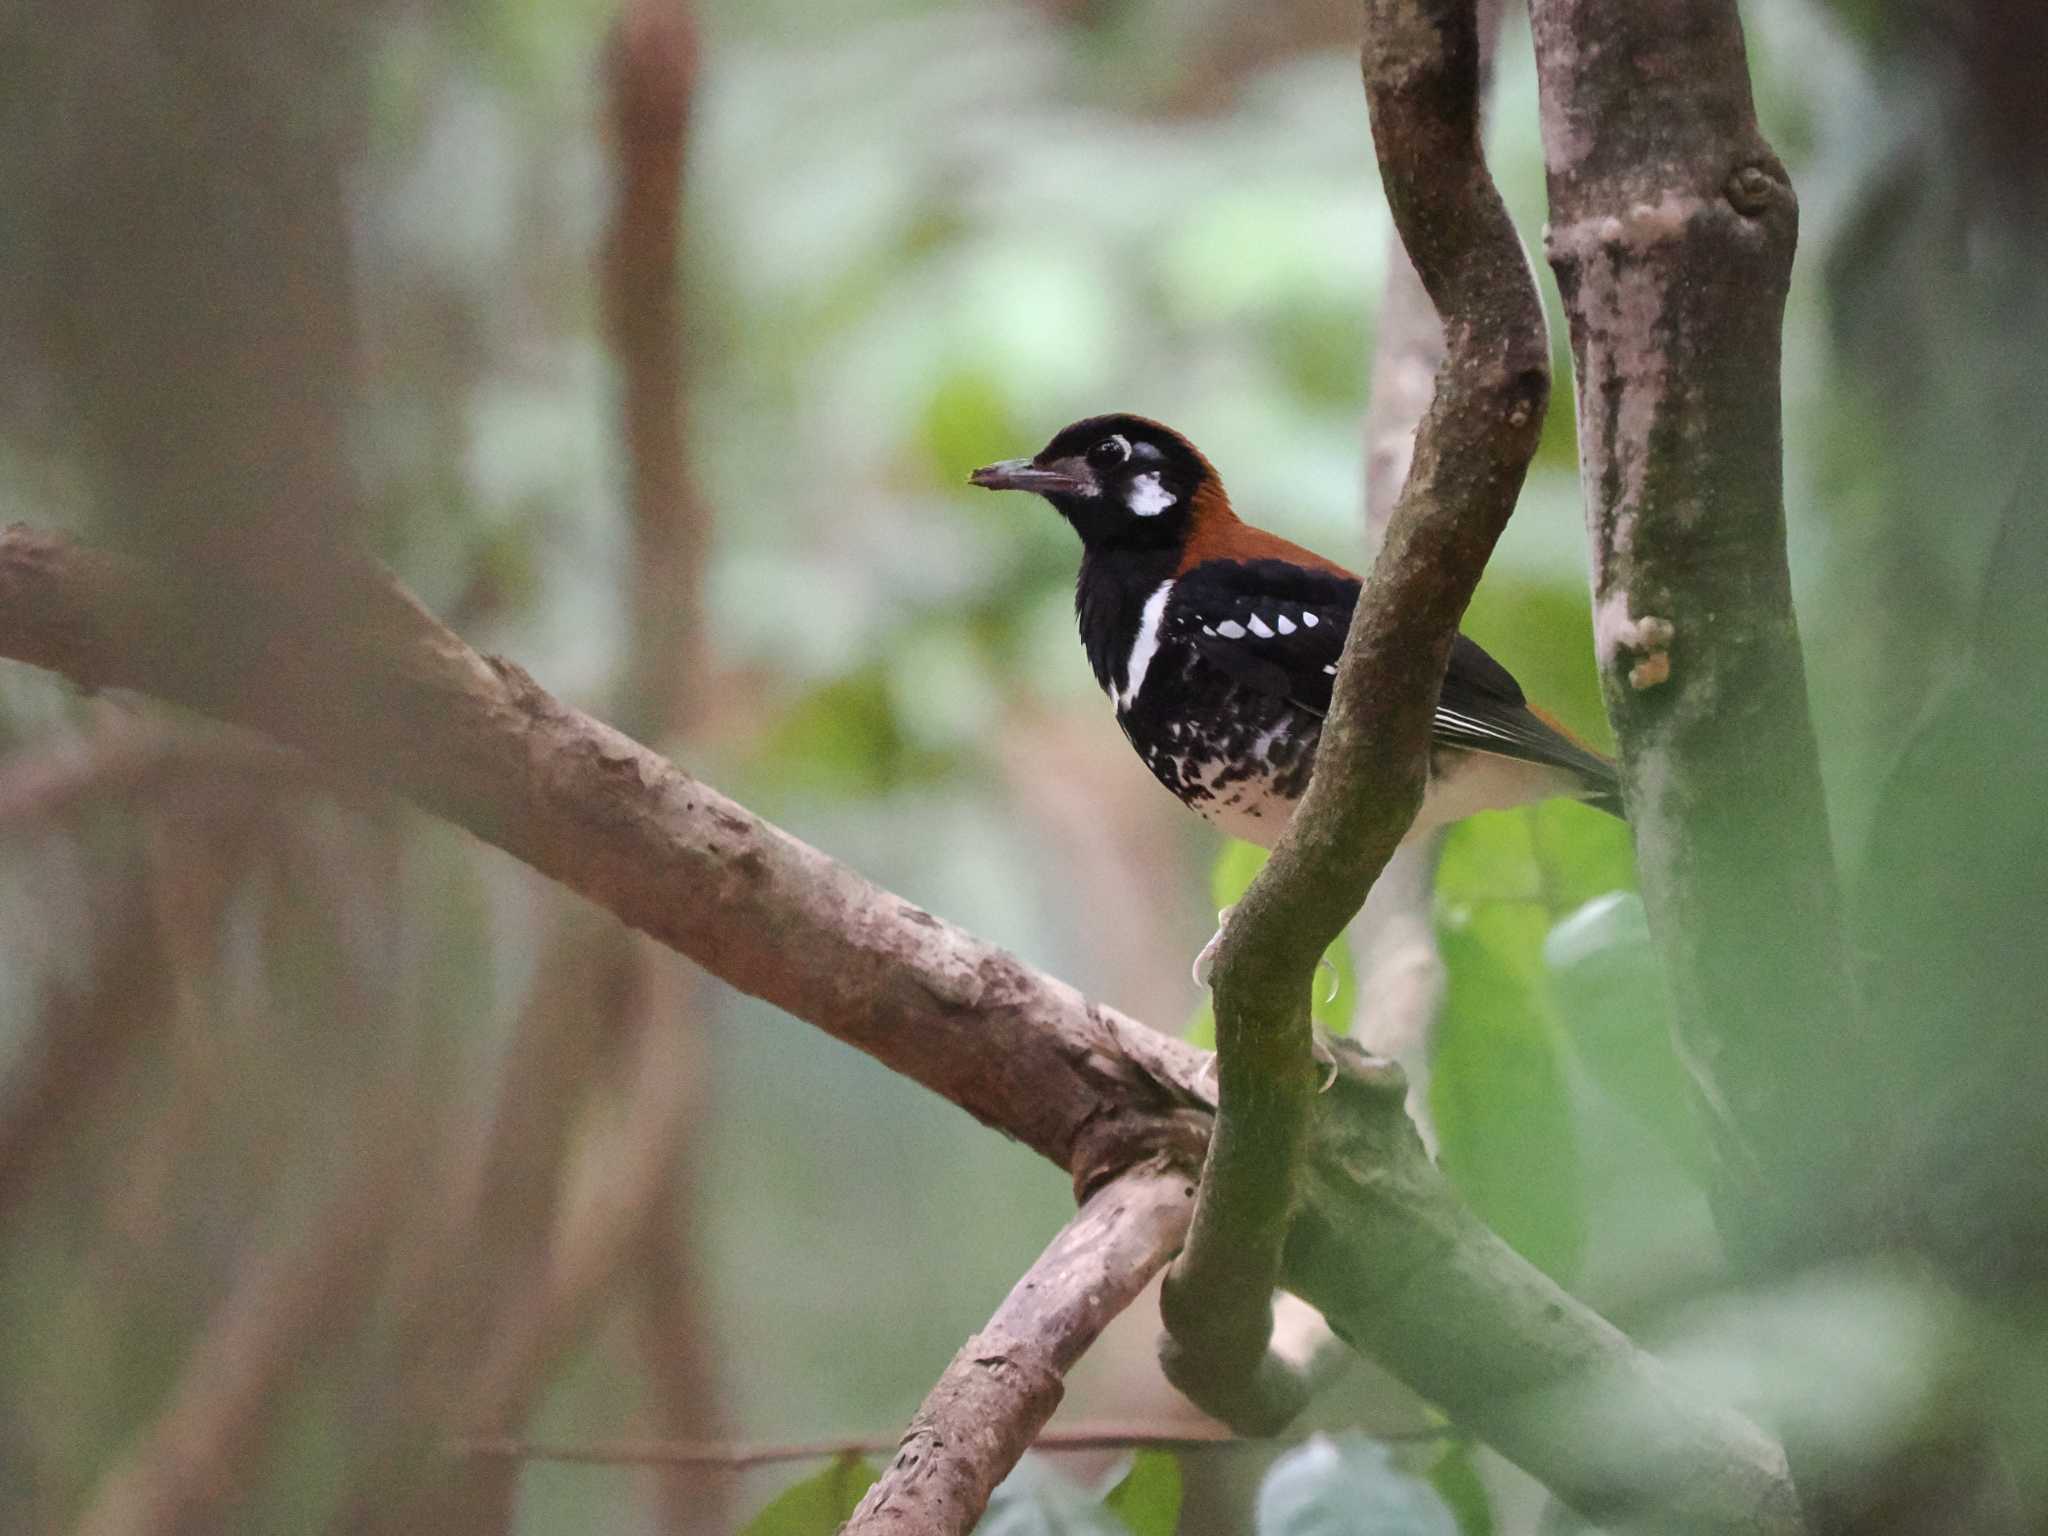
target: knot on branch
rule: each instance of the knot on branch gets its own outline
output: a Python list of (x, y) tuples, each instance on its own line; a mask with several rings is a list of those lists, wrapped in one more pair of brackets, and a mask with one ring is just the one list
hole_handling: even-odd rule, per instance
[(1186, 1109), (1151, 1114), (1134, 1108), (1123, 1108), (1089, 1118), (1074, 1139), (1068, 1162), (1077, 1204), (1084, 1204), (1104, 1184), (1147, 1165), (1162, 1171), (1177, 1170), (1186, 1178), (1187, 1194), (1191, 1200), (1213, 1121), (1208, 1113)]
[(1790, 205), (1795, 197), (1789, 178), (1781, 163), (1772, 157), (1766, 160), (1744, 163), (1732, 172), (1724, 185), (1724, 197), (1737, 212), (1748, 218), (1759, 218), (1781, 205)]
[(1669, 649), (1676, 637), (1676, 627), (1670, 620), (1652, 615), (1630, 616), (1630, 597), (1626, 589), (1617, 589), (1602, 600), (1595, 614), (1595, 656), (1603, 671), (1628, 663), (1627, 681), (1632, 689), (1641, 692), (1668, 682), (1671, 671)]

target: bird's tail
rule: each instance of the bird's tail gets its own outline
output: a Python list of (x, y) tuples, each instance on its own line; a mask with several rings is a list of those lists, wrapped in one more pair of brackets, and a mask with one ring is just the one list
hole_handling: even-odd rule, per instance
[(1586, 792), (1580, 796), (1581, 802), (1626, 822), (1627, 816), (1618, 781), (1610, 765), (1605, 781), (1589, 783)]

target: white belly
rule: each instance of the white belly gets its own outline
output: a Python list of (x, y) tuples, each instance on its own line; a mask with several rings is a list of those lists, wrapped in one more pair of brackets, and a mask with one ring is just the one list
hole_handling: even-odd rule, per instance
[[(1471, 754), (1453, 759), (1447, 771), (1432, 778), (1426, 789), (1423, 806), (1402, 842), (1410, 841), (1484, 810), (1509, 808), (1575, 792), (1578, 782), (1567, 771), (1550, 766), (1485, 754)], [(1277, 842), (1298, 804), (1274, 794), (1270, 780), (1261, 776), (1212, 790), (1212, 797), (1196, 805), (1198, 815), (1230, 836), (1269, 848)], [(1199, 773), (1204, 783), (1213, 785), (1222, 765), (1210, 764)]]

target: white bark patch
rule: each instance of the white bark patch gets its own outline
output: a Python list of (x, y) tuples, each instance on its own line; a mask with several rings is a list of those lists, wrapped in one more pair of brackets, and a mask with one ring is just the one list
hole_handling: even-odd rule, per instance
[(1639, 691), (1665, 683), (1670, 677), (1669, 647), (1676, 635), (1675, 625), (1665, 618), (1647, 615), (1632, 618), (1627, 589), (1615, 589), (1596, 608), (1594, 630), (1596, 658), (1603, 669), (1617, 665), (1626, 655), (1640, 658), (1631, 666), (1628, 676), (1631, 686)]

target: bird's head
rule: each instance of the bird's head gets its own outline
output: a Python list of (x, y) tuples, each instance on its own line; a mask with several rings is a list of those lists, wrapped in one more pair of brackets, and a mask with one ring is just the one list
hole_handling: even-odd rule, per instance
[(1184, 437), (1159, 423), (1129, 414), (1090, 417), (1064, 428), (1034, 457), (1000, 462), (975, 470), (969, 482), (992, 490), (1025, 490), (1044, 496), (1072, 524), (1090, 551), (1178, 549), (1186, 544), (1196, 527), (1206, 519), (1231, 516), (1214, 468)]

